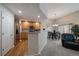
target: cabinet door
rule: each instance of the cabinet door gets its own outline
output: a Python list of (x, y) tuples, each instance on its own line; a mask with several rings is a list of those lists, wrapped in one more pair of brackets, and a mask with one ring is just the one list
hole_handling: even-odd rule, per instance
[(2, 48), (3, 52), (2, 50), (2, 55), (5, 55), (14, 45), (14, 15), (10, 12), (9, 11), (9, 10), (3, 7), (2, 12)]
[(8, 37), (9, 37), (8, 32), (8, 21), (7, 16), (8, 16), (6, 11), (4, 7), (2, 10), (2, 51), (3, 49), (2, 54), (3, 56), (7, 51), (7, 47), (8, 49), (7, 43), (9, 42)]
[(7, 15), (8, 23), (8, 32), (9, 38), (8, 36), (9, 42), (8, 41), (9, 49), (12, 48), (13, 44), (14, 46), (14, 17), (9, 11), (8, 13), (8, 17)]

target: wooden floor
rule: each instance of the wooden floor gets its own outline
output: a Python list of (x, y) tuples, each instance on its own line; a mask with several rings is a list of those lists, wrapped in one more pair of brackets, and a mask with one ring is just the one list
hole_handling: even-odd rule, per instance
[(28, 55), (28, 40), (22, 40), (22, 42), (18, 42), (18, 44), (8, 52), (5, 56), (21, 56)]

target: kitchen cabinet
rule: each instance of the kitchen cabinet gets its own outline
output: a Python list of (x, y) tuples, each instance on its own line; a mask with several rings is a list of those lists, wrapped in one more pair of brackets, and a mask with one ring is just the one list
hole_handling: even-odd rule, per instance
[(0, 55), (5, 55), (10, 49), (14, 47), (14, 16), (4, 5), (0, 4), (0, 11), (1, 9), (0, 14), (1, 14), (0, 17), (0, 35), (1, 33), (0, 38), (0, 45), (1, 51), (0, 49), (1, 53)]

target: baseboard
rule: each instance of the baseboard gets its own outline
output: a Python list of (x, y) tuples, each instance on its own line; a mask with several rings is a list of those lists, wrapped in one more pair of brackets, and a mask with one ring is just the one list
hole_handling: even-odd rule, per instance
[(12, 48), (14, 48), (14, 45), (10, 46), (6, 51), (3, 52), (5, 53), (2, 53), (2, 56), (5, 56), (8, 51)]

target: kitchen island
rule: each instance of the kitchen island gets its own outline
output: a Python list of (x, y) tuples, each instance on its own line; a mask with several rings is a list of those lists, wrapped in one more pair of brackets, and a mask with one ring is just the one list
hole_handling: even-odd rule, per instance
[(39, 42), (38, 37), (40, 32), (38, 31), (34, 31), (36, 32), (29, 32), (28, 35), (29, 33), (28, 40), (28, 55), (33, 55), (38, 54), (39, 50)]

